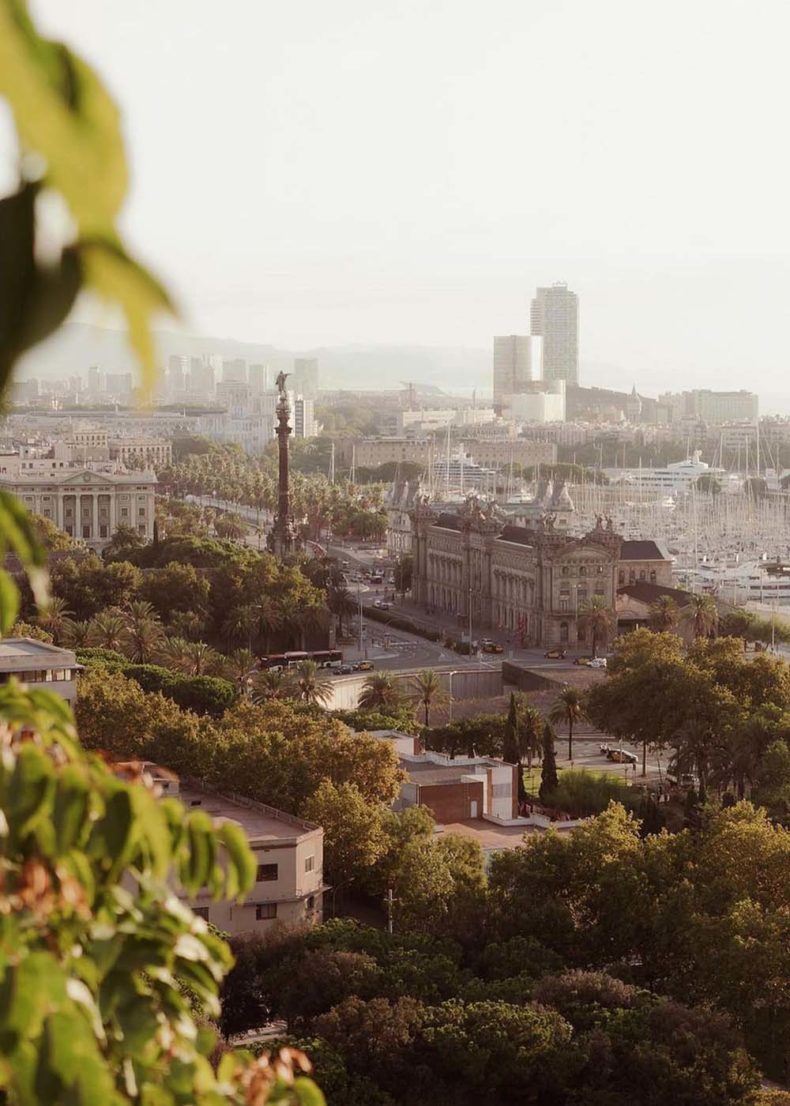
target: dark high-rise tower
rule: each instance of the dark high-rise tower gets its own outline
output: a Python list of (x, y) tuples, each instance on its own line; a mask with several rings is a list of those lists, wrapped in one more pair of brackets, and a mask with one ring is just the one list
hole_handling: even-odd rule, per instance
[(294, 546), (294, 527), (290, 511), (289, 488), (289, 449), (288, 438), (292, 429), (289, 424), (290, 410), (288, 395), (285, 389), (287, 374), (280, 372), (276, 381), (279, 393), (276, 411), (278, 420), (277, 427), (279, 468), (278, 473), (278, 506), (273, 528), (273, 551), (279, 556), (283, 556), (292, 551)]
[(578, 351), (579, 332), (578, 313), (578, 296), (564, 283), (557, 283), (549, 287), (539, 287), (531, 305), (531, 334), (543, 337), (543, 378), (547, 381), (563, 380), (569, 385), (579, 384)]

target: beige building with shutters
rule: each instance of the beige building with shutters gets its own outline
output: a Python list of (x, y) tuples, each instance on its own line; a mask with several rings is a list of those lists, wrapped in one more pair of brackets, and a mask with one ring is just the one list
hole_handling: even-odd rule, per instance
[(150, 541), (153, 537), (156, 477), (152, 472), (128, 473), (102, 472), (85, 469), (37, 472), (3, 472), (0, 465), (0, 487), (18, 497), (28, 510), (49, 519), (69, 535), (96, 550), (104, 548), (119, 527), (127, 527), (136, 531), (143, 540)]
[(256, 861), (256, 881), (242, 904), (226, 900), (214, 901), (207, 890), (188, 900), (190, 908), (219, 930), (231, 935), (253, 932), (264, 932), (277, 924), (318, 924), (322, 919), (325, 886), (323, 868), (323, 829), (315, 824), (246, 798), (215, 792), (196, 782), (182, 780), (167, 769), (150, 763), (131, 762), (116, 766), (116, 771), (129, 771), (136, 776), (141, 769), (162, 794), (178, 798), (188, 810), (201, 810), (217, 821), (233, 821), (244, 830)]

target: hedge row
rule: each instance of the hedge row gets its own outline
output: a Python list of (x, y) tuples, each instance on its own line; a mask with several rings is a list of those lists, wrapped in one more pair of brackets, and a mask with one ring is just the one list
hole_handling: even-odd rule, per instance
[(236, 689), (230, 681), (219, 677), (184, 675), (154, 664), (135, 664), (116, 652), (106, 649), (85, 649), (77, 652), (77, 661), (90, 667), (102, 667), (116, 671), (133, 680), (146, 692), (160, 692), (180, 707), (197, 713), (220, 717), (236, 699)]

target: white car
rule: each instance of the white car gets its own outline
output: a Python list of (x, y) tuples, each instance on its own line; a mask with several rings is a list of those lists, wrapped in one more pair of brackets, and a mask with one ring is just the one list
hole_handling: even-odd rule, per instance
[(607, 668), (607, 658), (598, 657), (590, 660), (589, 667), (601, 669), (603, 668)]

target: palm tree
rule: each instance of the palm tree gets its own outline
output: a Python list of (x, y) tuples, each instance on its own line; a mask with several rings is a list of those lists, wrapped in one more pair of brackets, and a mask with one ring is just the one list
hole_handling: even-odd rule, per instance
[(225, 658), (223, 669), (228, 678), (241, 687), (245, 687), (247, 681), (257, 669), (257, 657), (248, 649), (237, 649)]
[(85, 648), (88, 644), (90, 628), (90, 623), (87, 621), (78, 621), (67, 619), (64, 623), (62, 631), (62, 644), (71, 649), (78, 649)]
[(221, 667), (221, 655), (207, 643), (198, 641), (199, 642), (187, 642), (181, 658), (181, 669), (188, 674), (194, 676), (206, 675), (216, 671)]
[(431, 707), (444, 704), (449, 700), (449, 696), (438, 674), (433, 669), (428, 669), (421, 672), (412, 678), (413, 691), (410, 696), (411, 702), (417, 707), (422, 707), (424, 711), (424, 723), (427, 728), (430, 724), (429, 716)]
[(613, 613), (603, 596), (594, 595), (579, 609), (578, 620), (580, 628), (590, 632), (592, 641), (592, 657), (596, 658), (599, 641), (606, 641), (611, 631), (613, 622)]
[(90, 622), (87, 634), (88, 645), (122, 652), (127, 639), (127, 623), (121, 612), (114, 608), (110, 608), (96, 615)]
[(671, 595), (661, 595), (649, 608), (649, 620), (650, 628), (657, 632), (671, 631), (677, 627), (680, 617), (680, 609)]
[(268, 652), (270, 634), (280, 629), (283, 624), (283, 613), (277, 603), (271, 596), (261, 595), (254, 607), (256, 615), (258, 629), (263, 639), (264, 652)]
[(692, 595), (683, 612), (684, 620), (691, 625), (694, 638), (715, 636), (715, 632), (718, 624), (718, 610), (712, 596), (703, 593)]
[(58, 596), (51, 596), (47, 605), (35, 619), (36, 624), (51, 634), (55, 643), (58, 644), (74, 613), (67, 608), (66, 600)]
[(343, 637), (343, 618), (353, 616), (358, 606), (347, 588), (331, 586), (327, 595), (328, 608), (338, 619), (338, 635)]
[(268, 670), (260, 673), (253, 678), (252, 697), (253, 702), (260, 703), (291, 698), (294, 693), (294, 686), (291, 674), (278, 670)]
[(128, 603), (126, 614), (127, 626), (127, 639), (125, 643), (124, 652), (132, 659), (142, 664), (150, 663), (157, 651), (164, 637), (161, 621), (152, 604), (145, 601), (135, 600)]
[(401, 704), (401, 694), (392, 675), (384, 672), (377, 672), (372, 674), (365, 681), (358, 700), (358, 706), (360, 710), (374, 711), (378, 710), (395, 709)]
[(164, 638), (157, 649), (157, 660), (166, 667), (182, 671), (183, 660), (190, 641), (186, 638), (171, 635)]
[(526, 701), (524, 696), (519, 696), (522, 701), (518, 705), (518, 730), (517, 737), (520, 759), (526, 758), (528, 770), (531, 771), (533, 757), (540, 755), (543, 746), (542, 741), (543, 718), (541, 712)]
[(574, 725), (584, 717), (584, 702), (583, 697), (579, 690), (571, 686), (565, 686), (558, 696), (549, 712), (549, 720), (554, 724), (568, 724), (568, 758), (571, 762), (573, 758), (573, 733)]
[(226, 640), (232, 643), (241, 642), (246, 643), (248, 650), (252, 649), (253, 638), (258, 627), (258, 614), (256, 606), (252, 604), (244, 604), (231, 609), (222, 626), (222, 633)]
[(306, 660), (299, 663), (293, 671), (294, 697), (303, 702), (311, 704), (324, 704), (333, 697), (333, 685), (331, 680), (321, 676), (319, 666), (313, 660)]

